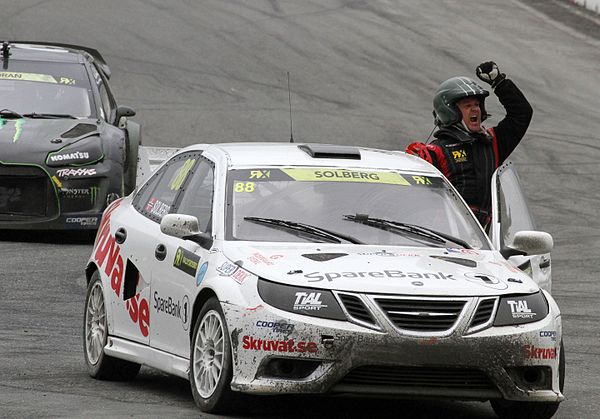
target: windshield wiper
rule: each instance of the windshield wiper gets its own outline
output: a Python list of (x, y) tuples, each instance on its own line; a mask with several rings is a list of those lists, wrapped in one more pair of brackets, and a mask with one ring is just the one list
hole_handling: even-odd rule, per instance
[(16, 112), (6, 108), (1, 110), (0, 111), (0, 116), (1, 118), (12, 119), (21, 119), (23, 116)]
[(23, 114), (24, 117), (42, 119), (60, 119), (64, 118), (73, 119), (78, 119), (74, 116), (69, 114), (46, 113), (38, 113), (32, 112), (34, 113)]
[(307, 224), (278, 219), (246, 216), (244, 220), (270, 226), (277, 228), (281, 228), (301, 233), (307, 234), (335, 243), (341, 243), (341, 239), (354, 244), (363, 244), (361, 241), (351, 236)]
[(459, 245), (467, 249), (473, 248), (465, 241), (459, 238), (422, 226), (395, 221), (378, 218), (372, 218), (365, 214), (357, 214), (355, 215), (344, 215), (344, 219), (389, 231), (399, 231), (412, 234), (426, 238), (431, 241), (441, 243), (451, 242)]

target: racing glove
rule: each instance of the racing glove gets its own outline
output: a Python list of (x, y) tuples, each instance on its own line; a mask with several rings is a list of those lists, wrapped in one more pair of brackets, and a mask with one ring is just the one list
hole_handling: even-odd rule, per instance
[(476, 69), (476, 74), (478, 78), (487, 83), (490, 84), (494, 90), (506, 77), (505, 73), (500, 73), (498, 67), (495, 62), (489, 61), (480, 64)]

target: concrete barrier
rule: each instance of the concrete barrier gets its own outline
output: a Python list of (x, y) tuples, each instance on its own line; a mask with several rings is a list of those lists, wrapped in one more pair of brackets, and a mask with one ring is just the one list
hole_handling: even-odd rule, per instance
[(570, 1), (574, 3), (587, 8), (597, 13), (600, 13), (600, 0), (572, 0)]

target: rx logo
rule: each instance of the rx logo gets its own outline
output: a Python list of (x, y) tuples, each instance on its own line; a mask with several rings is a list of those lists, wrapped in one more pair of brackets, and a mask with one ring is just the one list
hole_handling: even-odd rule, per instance
[(250, 175), (249, 179), (257, 179), (270, 178), (270, 170), (252, 170), (251, 172), (250, 170)]
[(432, 184), (431, 180), (427, 177), (423, 176), (412, 176), (413, 180), (415, 181), (416, 185), (430, 185)]
[(467, 161), (467, 155), (465, 150), (454, 150), (456, 151), (452, 151), (452, 156), (456, 163), (457, 162), (463, 162)]
[(183, 250), (180, 248), (178, 248), (175, 255), (174, 264), (176, 266), (180, 266), (183, 258)]

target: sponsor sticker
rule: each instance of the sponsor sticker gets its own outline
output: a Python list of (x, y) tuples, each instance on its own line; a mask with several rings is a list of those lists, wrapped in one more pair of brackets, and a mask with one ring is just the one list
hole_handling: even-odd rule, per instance
[(198, 271), (196, 278), (196, 285), (199, 286), (203, 280), (208, 268), (208, 262), (204, 262)]
[(248, 272), (241, 268), (240, 268), (234, 272), (231, 276), (234, 280), (240, 284), (242, 284), (250, 274)]
[(528, 306), (528, 302), (525, 300), (508, 300), (505, 302), (509, 305), (513, 320), (514, 319), (529, 319), (533, 318), (538, 314), (531, 310)]
[(60, 169), (56, 171), (56, 176), (63, 178), (67, 177), (90, 176), (96, 175), (96, 168), (76, 168), (78, 169), (71, 168), (68, 169)]
[(312, 272), (304, 275), (305, 278), (308, 278), (308, 282), (319, 282), (325, 280), (331, 282), (335, 279), (342, 278), (388, 278), (399, 279), (403, 278), (418, 279), (431, 279), (454, 280), (453, 274), (447, 274), (440, 272), (433, 273), (431, 272), (425, 272), (421, 273), (417, 272), (406, 272), (398, 270), (385, 270), (381, 271), (344, 272)]
[(145, 211), (160, 218), (161, 218), (168, 213), (170, 209), (170, 205), (168, 205), (161, 201), (156, 198), (151, 197), (145, 207)]
[(260, 253), (256, 252), (256, 253), (252, 254), (248, 259), (250, 262), (257, 265), (262, 263), (263, 264), (268, 265), (270, 266), (275, 264), (268, 258)]
[(293, 307), (294, 310), (319, 310), (329, 307), (321, 301), (321, 297), (322, 293), (318, 292), (295, 292), (295, 299)]
[(178, 269), (195, 278), (199, 263), (200, 257), (194, 253), (187, 250), (181, 247), (179, 247), (176, 252), (173, 263), (173, 266)]
[(540, 338), (547, 338), (553, 341), (556, 341), (556, 331), (540, 331), (539, 334)]
[(81, 152), (77, 152), (57, 154), (50, 154), (49, 159), (52, 162), (63, 162), (67, 161), (71, 162), (77, 162), (89, 159), (89, 152)]
[(84, 227), (87, 226), (96, 226), (98, 223), (98, 217), (67, 217), (65, 221), (67, 225), (71, 224), (72, 225), (76, 225)]
[(0, 79), (5, 80), (13, 80), (30, 81), (52, 83), (57, 83), (57, 81), (54, 77), (49, 75), (32, 73), (16, 72), (0, 72)]
[(455, 150), (451, 151), (452, 157), (455, 163), (463, 163), (468, 161), (466, 150), (462, 149), (460, 150)]
[(296, 342), (292, 339), (288, 340), (269, 340), (257, 338), (250, 336), (243, 336), (242, 342), (243, 342), (242, 348), (248, 350), (271, 352), (281, 352), (314, 353), (318, 352), (317, 342), (303, 341)]
[(89, 199), (92, 204), (95, 204), (98, 196), (99, 188), (100, 187), (94, 186), (87, 188), (61, 188), (60, 191), (61, 196), (68, 199), (83, 199), (81, 198)]
[(533, 345), (526, 345), (524, 348), (524, 355), (526, 359), (556, 359), (557, 351), (555, 347), (549, 348), (543, 348), (537, 347)]
[(270, 321), (260, 320), (256, 322), (256, 327), (263, 329), (268, 329), (274, 332), (279, 333), (290, 333), (294, 331), (295, 325), (284, 321), (276, 322)]
[(237, 270), (238, 266), (228, 261), (226, 261), (216, 268), (216, 270), (220, 276), (230, 276)]
[[(110, 234), (110, 220), (112, 213), (121, 205), (121, 200), (117, 200), (110, 206), (105, 211), (99, 227), (94, 246), (94, 259), (100, 269), (104, 269), (104, 273), (108, 276), (110, 283), (110, 287), (117, 297), (120, 297), (124, 272), (124, 263), (122, 255), (120, 253), (120, 247), (116, 242), (115, 236)], [(141, 298), (139, 293), (127, 300), (125, 306), (132, 321), (138, 325), (141, 335), (147, 337), (149, 333), (150, 321), (149, 307), (147, 299)]]
[(157, 314), (167, 315), (180, 320), (184, 330), (188, 330), (190, 317), (189, 312), (189, 299), (186, 294), (181, 301), (175, 299), (170, 296), (161, 296), (156, 290), (153, 295), (153, 307)]
[(398, 173), (390, 172), (365, 171), (345, 169), (309, 168), (287, 168), (281, 170), (295, 180), (300, 181), (324, 181), (374, 183), (391, 184), (409, 186), (410, 184), (403, 176)]

